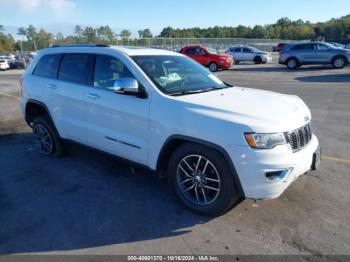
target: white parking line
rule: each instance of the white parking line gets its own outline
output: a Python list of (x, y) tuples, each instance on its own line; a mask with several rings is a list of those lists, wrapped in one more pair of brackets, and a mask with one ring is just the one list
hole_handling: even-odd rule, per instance
[(16, 99), (20, 99), (18, 98), (20, 97), (12, 95), (4, 93), (0, 93), (0, 96), (4, 96)]

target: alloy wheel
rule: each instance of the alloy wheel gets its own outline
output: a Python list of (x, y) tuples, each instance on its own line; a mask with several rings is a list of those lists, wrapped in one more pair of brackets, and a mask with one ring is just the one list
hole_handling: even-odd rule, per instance
[(53, 140), (50, 133), (49, 132), (45, 126), (41, 124), (36, 124), (34, 127), (34, 135), (35, 135), (40, 147), (40, 151), (45, 155), (49, 155), (52, 153), (53, 147)]
[(210, 71), (213, 72), (217, 71), (217, 65), (215, 63), (211, 63), (209, 67)]
[(203, 206), (207, 206), (214, 202), (217, 198), (221, 190), (221, 182), (219, 174), (212, 162), (203, 156), (199, 155), (188, 155), (181, 160), (178, 165), (177, 169), (176, 178), (178, 187), (180, 191), (184, 198), (193, 204)]
[(344, 59), (342, 58), (337, 58), (334, 62), (335, 67), (338, 68), (342, 68), (343, 67), (345, 63), (344, 64)]
[(295, 59), (290, 59), (288, 62), (288, 67), (291, 68), (296, 68), (297, 64), (297, 63)]

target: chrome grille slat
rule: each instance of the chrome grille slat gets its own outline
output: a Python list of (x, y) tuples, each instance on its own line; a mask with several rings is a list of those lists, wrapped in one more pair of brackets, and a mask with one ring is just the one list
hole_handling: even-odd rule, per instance
[(312, 137), (311, 125), (310, 123), (298, 129), (286, 133), (286, 136), (291, 147), (294, 153), (302, 149), (311, 141)]

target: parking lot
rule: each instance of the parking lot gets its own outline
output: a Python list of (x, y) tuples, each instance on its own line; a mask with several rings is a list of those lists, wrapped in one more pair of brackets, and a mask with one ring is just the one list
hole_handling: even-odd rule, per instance
[(273, 63), (262, 65), (245, 64), (235, 65), (229, 70), (218, 72), (220, 78), (235, 85), (268, 90), (300, 96), (309, 106), (313, 115), (313, 126), (322, 146), (323, 159), (318, 171), (300, 178), (279, 199), (264, 201), (246, 200), (225, 215), (217, 218), (202, 217), (189, 212), (177, 201), (165, 181), (142, 169), (133, 174), (127, 164), (106, 155), (78, 146), (72, 146), (69, 156), (61, 159), (54, 159), (41, 156), (35, 145), (33, 137), (22, 119), (18, 106), (18, 83), (21, 71), (0, 72), (0, 250), (0, 254), (44, 253), (68, 254), (261, 254), (350, 255), (350, 230), (349, 226), (350, 208), (350, 67), (337, 71), (330, 67), (306, 66), (294, 71)]

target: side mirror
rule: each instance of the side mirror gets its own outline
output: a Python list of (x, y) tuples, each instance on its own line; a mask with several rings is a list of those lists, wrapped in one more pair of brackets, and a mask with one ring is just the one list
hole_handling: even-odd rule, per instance
[(137, 96), (140, 94), (139, 85), (136, 79), (132, 78), (122, 78), (115, 81), (113, 89), (113, 92), (120, 94), (133, 95)]

